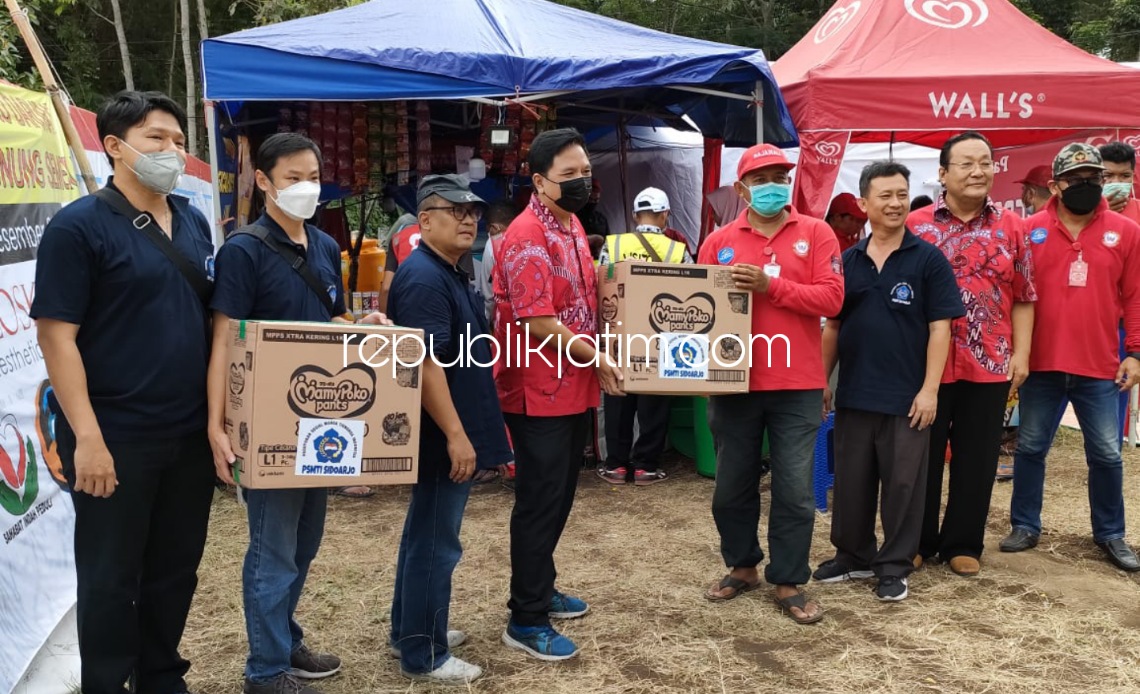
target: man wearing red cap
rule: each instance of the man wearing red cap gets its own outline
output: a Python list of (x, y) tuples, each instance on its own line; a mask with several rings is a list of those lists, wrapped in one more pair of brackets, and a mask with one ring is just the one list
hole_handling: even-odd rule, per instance
[(861, 210), (855, 197), (850, 193), (841, 193), (832, 200), (824, 220), (831, 226), (839, 243), (841, 252), (853, 247), (861, 240), (867, 219), (866, 213)]
[(746, 151), (739, 164), (735, 191), (748, 205), (736, 220), (711, 234), (700, 249), (698, 263), (732, 265), (736, 287), (753, 293), (749, 394), (710, 397), (709, 422), (717, 449), (717, 474), (712, 511), (721, 539), (721, 554), (730, 572), (705, 595), (712, 601), (727, 600), (761, 585), (757, 567), (764, 557), (757, 538), (760, 509), (758, 489), (761, 473), (759, 452), (766, 432), (771, 452), (772, 496), (768, 528), (770, 559), (764, 579), (775, 588), (775, 600), (794, 621), (805, 624), (820, 621), (824, 612), (817, 602), (809, 601), (798, 587), (810, 579), (809, 555), (815, 515), (812, 484), (813, 449), (820, 424), (825, 380), (822, 359), (820, 318), (839, 313), (844, 297), (841, 254), (834, 233), (825, 222), (800, 214), (791, 205), (790, 163), (779, 147), (759, 144)]
[[(953, 267), (966, 313), (952, 322), (950, 352), (939, 389), (937, 415), (931, 429), (924, 519), (917, 566), (924, 558), (941, 557), (957, 575), (972, 576), (979, 572), (985, 529), (998, 462), (1007, 401), (1028, 376), (1036, 290), (1033, 280), (1033, 260), (1021, 219), (991, 200), (994, 172), (993, 150), (988, 140), (978, 132), (966, 132), (949, 138), (941, 149), (939, 175), (944, 190), (935, 205), (911, 213), (906, 222), (916, 235), (940, 248)], [(939, 521), (948, 440), (952, 454), (946, 512)]]
[(1025, 209), (1025, 216), (1031, 215), (1044, 208), (1050, 197), (1049, 182), (1051, 178), (1051, 168), (1047, 165), (1039, 165), (1030, 169), (1024, 178), (1015, 182), (1022, 185), (1021, 199)]

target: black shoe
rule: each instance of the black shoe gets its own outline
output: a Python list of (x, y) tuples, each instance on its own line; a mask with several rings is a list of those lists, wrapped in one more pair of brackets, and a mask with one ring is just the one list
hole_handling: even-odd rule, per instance
[(310, 680), (315, 679), (322, 679), (333, 675), (341, 670), (341, 659), (334, 655), (316, 653), (310, 650), (306, 645), (302, 644), (291, 655), (291, 675), (298, 678)]
[(999, 547), (1002, 552), (1019, 552), (1027, 550), (1037, 546), (1040, 537), (1022, 528), (1014, 528), (1006, 538), (1001, 541)]
[(907, 578), (903, 578), (892, 576), (883, 576), (879, 580), (876, 590), (876, 596), (879, 601), (888, 602), (896, 602), (904, 600), (908, 597), (908, 583)]
[(833, 559), (823, 562), (812, 575), (814, 581), (822, 583), (835, 583), (850, 580), (874, 578), (874, 573), (868, 569), (853, 569)]
[(1134, 552), (1123, 539), (1115, 539), (1104, 542), (1096, 542), (1097, 546), (1101, 548), (1113, 564), (1122, 570), (1131, 572), (1140, 571), (1140, 560)]
[(309, 687), (292, 675), (287, 673), (283, 673), (267, 683), (255, 683), (246, 677), (243, 689), (244, 694), (322, 694), (317, 690)]

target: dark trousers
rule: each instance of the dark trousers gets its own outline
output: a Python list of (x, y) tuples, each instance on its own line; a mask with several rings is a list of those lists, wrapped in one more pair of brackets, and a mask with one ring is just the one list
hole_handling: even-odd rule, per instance
[[(878, 577), (890, 576), (903, 577), (913, 571), (913, 559), (919, 548), (929, 452), (930, 429), (919, 430), (911, 427), (909, 417), (843, 408), (836, 411), (834, 431), (835, 459), (833, 510), (831, 540), (837, 551), (835, 560), (853, 569), (871, 568)], [(881, 547), (876, 542), (876, 508), (879, 504), (880, 485), (882, 492), (880, 512), (884, 536)]]
[[(655, 470), (659, 468), (667, 436), (672, 398), (668, 396), (638, 395), (613, 396), (605, 394), (605, 434), (607, 449), (606, 467), (610, 469), (632, 466), (639, 470)], [(635, 419), (639, 430), (636, 442), (633, 438)]]
[(544, 417), (515, 414), (504, 414), (515, 452), (516, 473), (515, 502), (510, 521), (511, 548), (511, 595), (508, 606), (512, 613), (512, 621), (519, 626), (536, 626), (550, 624), (548, 615), (557, 575), (553, 556), (572, 508), (581, 464), (581, 456), (591, 427), (587, 412), (575, 415)]
[(717, 471), (712, 511), (721, 540), (721, 553), (727, 567), (742, 568), (756, 567), (765, 558), (758, 541), (758, 527), (761, 509), (759, 489), (763, 438), (767, 431), (771, 458), (771, 503), (768, 526), (770, 560), (765, 572), (765, 580), (773, 585), (804, 584), (810, 577), (809, 554), (814, 526), (815, 512), (812, 482), (813, 450), (821, 422), (822, 390), (760, 392), (710, 397), (708, 409), (709, 423), (716, 447)]
[[(984, 546), (984, 535), (998, 463), (1009, 386), (1009, 382), (985, 383), (959, 381), (942, 385), (939, 390), (937, 416), (930, 430), (930, 444), (925, 503), (920, 550), (923, 557), (938, 555), (947, 560), (957, 556), (981, 557)], [(946, 449), (949, 440), (952, 458), (949, 465), (949, 489), (945, 514), (939, 525)]]
[[(181, 438), (124, 443), (107, 442), (119, 483), (111, 497), (102, 499), (80, 492), (71, 493), (76, 513), (75, 542), (78, 635), (81, 661), (81, 690), (83, 694), (122, 694), (129, 678), (138, 694), (172, 694), (186, 690), (184, 678), (191, 664), (179, 655), (179, 646), (197, 582), (197, 570), (204, 548), (215, 476), (208, 440), (205, 431)], [(57, 441), (65, 475), (70, 485), (75, 485), (74, 458), (76, 439), (61, 417), (57, 421)]]

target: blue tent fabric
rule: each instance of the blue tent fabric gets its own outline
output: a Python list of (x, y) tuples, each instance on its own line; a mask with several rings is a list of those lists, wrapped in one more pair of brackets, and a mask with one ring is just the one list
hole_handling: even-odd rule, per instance
[(755, 115), (749, 102), (696, 94), (660, 87), (684, 85), (749, 94), (757, 81), (763, 83), (765, 139), (785, 147), (799, 144), (792, 121), (762, 51), (662, 33), (542, 0), (374, 0), (363, 4), (323, 14), (207, 39), (202, 48), (204, 96), (213, 101), (243, 101), (441, 99), (514, 96), (552, 91), (597, 92), (632, 89), (674, 116), (689, 115), (708, 137), (725, 137), (744, 145), (755, 139)]

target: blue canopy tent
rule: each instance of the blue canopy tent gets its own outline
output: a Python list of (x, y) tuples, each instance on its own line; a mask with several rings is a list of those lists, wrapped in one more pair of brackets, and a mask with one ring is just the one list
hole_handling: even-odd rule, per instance
[(508, 101), (549, 103), (557, 106), (559, 123), (587, 129), (618, 124), (666, 125), (685, 130), (697, 129), (707, 138), (719, 139), (731, 146), (747, 146), (762, 140), (789, 147), (799, 144), (792, 120), (762, 51), (662, 33), (543, 0), (375, 0), (333, 12), (207, 39), (202, 46), (203, 85), (212, 164), (217, 168), (217, 108), (232, 121), (246, 102), (436, 100), (466, 105), (457, 119), (469, 123), (477, 105), (504, 106)]

